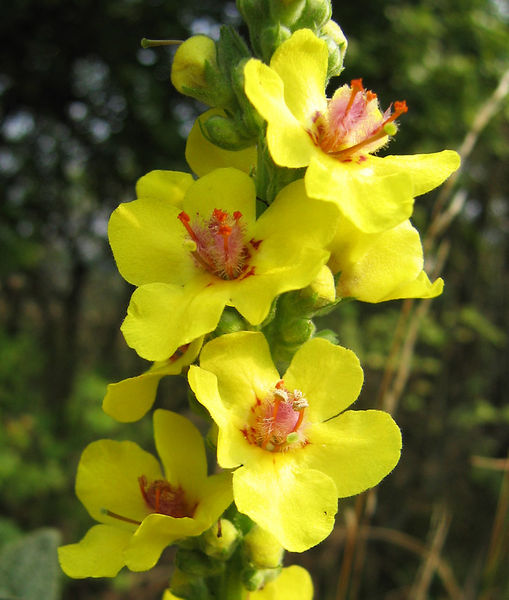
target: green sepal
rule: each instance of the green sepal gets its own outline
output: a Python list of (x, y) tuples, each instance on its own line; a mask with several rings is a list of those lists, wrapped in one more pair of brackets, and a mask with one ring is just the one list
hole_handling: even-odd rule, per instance
[(292, 27), (293, 31), (304, 28), (310, 29), (316, 33), (326, 23), (330, 20), (332, 13), (332, 6), (330, 0), (306, 0), (306, 4), (299, 19)]
[(260, 589), (269, 582), (277, 578), (280, 574), (282, 570), (282, 567), (278, 567), (273, 569), (259, 569), (252, 565), (248, 564), (244, 568), (242, 572), (242, 582), (246, 589), (250, 591), (255, 591)]
[(177, 551), (175, 559), (175, 563), (182, 573), (194, 577), (207, 577), (220, 574), (225, 569), (225, 562), (209, 556), (202, 552), (197, 550), (191, 550), (180, 547)]

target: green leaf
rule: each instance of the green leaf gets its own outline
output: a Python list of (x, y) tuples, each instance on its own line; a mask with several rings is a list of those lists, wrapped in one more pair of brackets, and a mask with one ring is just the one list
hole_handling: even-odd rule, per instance
[(0, 552), (0, 600), (58, 600), (60, 593), (61, 573), (57, 556), (57, 547), (60, 542), (60, 534), (57, 530), (46, 528), (35, 531), (14, 542), (5, 545)]

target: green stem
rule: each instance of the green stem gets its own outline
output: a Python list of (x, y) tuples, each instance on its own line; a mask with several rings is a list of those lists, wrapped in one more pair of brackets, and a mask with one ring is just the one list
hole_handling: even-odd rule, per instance
[(217, 584), (215, 597), (218, 600), (248, 600), (249, 596), (249, 593), (243, 585), (241, 575), (242, 562), (241, 561), (240, 550), (238, 549), (227, 563), (224, 573), (217, 580)]

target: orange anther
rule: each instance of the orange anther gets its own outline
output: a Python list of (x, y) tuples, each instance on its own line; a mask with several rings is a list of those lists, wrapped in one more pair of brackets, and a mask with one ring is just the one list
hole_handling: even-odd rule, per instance
[(394, 104), (395, 114), (400, 115), (409, 111), (405, 100), (402, 101), (396, 101)]
[(234, 219), (237, 221), (242, 217), (242, 213), (239, 211), (235, 211), (233, 214)]
[(376, 99), (378, 95), (370, 90), (369, 89), (366, 93), (366, 101), (369, 102)]

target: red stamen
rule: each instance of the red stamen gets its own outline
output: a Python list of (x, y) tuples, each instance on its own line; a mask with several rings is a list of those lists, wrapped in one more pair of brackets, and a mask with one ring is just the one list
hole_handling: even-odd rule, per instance
[(160, 512), (160, 504), (161, 488), (159, 487), (157, 487), (155, 491), (155, 510), (156, 512)]
[(146, 492), (147, 481), (146, 477), (143, 475), (139, 477), (138, 478), (138, 479), (140, 490), (145, 501), (150, 507), (151, 505), (148, 496)]
[(236, 221), (240, 220), (241, 217), (242, 219), (242, 213), (239, 211), (235, 211), (233, 214), (233, 216), (235, 220)]
[(342, 160), (346, 160), (359, 149), (389, 135), (384, 130), (385, 125), (397, 119), (402, 114), (407, 112), (408, 108), (405, 101), (396, 101), (394, 105), (395, 112), (387, 118), (376, 130), (373, 135), (358, 143), (348, 148), (346, 148), (338, 152), (331, 153), (331, 155), (341, 159)]
[(188, 232), (194, 242), (197, 243), (198, 239), (196, 235), (189, 224), (190, 220), (190, 218), (188, 214), (183, 211), (179, 213), (178, 218), (182, 223)]
[(103, 509), (101, 512), (108, 516), (122, 521), (125, 522), (137, 525), (141, 525), (141, 522), (133, 519), (128, 518), (113, 512), (106, 509)]
[(358, 93), (363, 91), (362, 79), (351, 80), (351, 94), (343, 116), (343, 120), (347, 116), (353, 104), (355, 98)]

